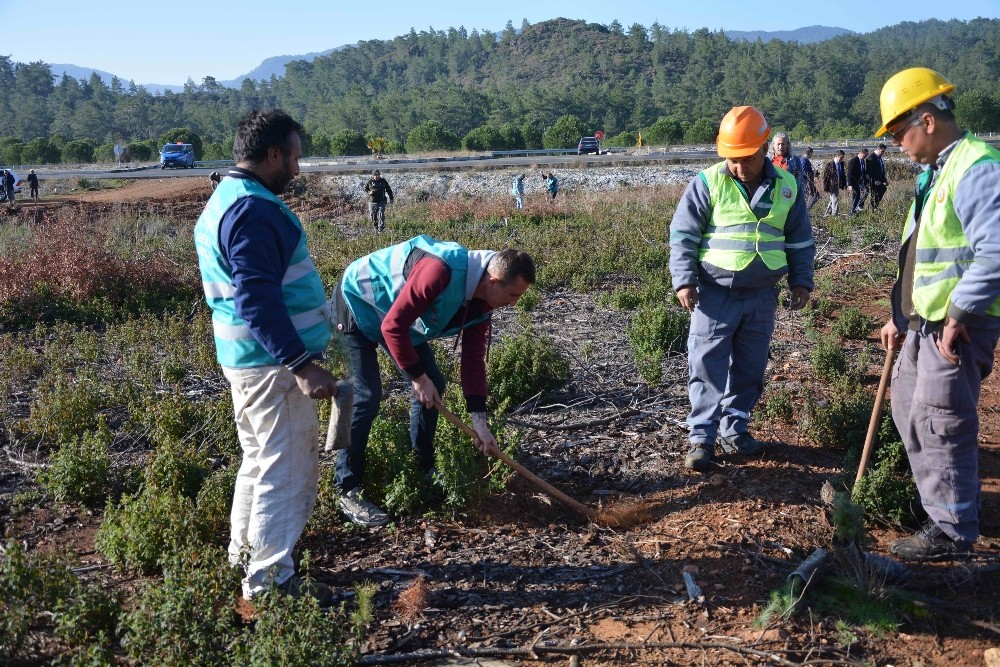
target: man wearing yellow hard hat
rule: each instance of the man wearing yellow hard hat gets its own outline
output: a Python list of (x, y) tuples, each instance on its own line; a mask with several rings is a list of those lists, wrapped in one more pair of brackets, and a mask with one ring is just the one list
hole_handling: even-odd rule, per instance
[(905, 560), (933, 560), (966, 554), (979, 536), (978, 420), (977, 411), (981, 382), (991, 371), (1000, 330), (1000, 152), (957, 125), (950, 96), (956, 87), (934, 70), (915, 66), (897, 73), (884, 84), (880, 99), (882, 124), (875, 136), (888, 135), (912, 161), (928, 167), (918, 178), (900, 249), (898, 278), (892, 290), (892, 316), (880, 333), (885, 349), (899, 349), (891, 387), (893, 419), (903, 439), (928, 521), (917, 534), (894, 541), (889, 551)]
[(795, 177), (766, 158), (770, 128), (761, 112), (749, 105), (731, 109), (721, 121), (716, 150), (724, 160), (703, 171), (688, 184), (670, 225), (670, 270), (673, 287), (682, 306), (692, 313), (688, 346), (689, 368), (689, 451), (685, 460), (686, 467), (700, 472), (710, 469), (717, 439), (723, 452), (750, 455), (762, 453), (766, 444), (753, 438), (748, 431), (749, 414), (762, 393), (779, 292), (778, 283), (787, 273), (791, 294), (789, 306), (796, 311), (807, 304), (813, 285), (814, 242), (804, 194)]

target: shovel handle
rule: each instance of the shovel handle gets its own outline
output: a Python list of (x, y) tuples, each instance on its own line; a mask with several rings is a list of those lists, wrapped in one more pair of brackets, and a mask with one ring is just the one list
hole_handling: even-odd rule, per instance
[(887, 350), (873, 409), (854, 485), (855, 491), (866, 470), (870, 457), (875, 437), (878, 431), (884, 400), (896, 354), (895, 347)]
[[(494, 454), (499, 459), (533, 484), (573, 509), (592, 519), (597, 518), (597, 512), (591, 508), (577, 501), (551, 485), (511, 458), (496, 447)], [(440, 402), (436, 400), (435, 407), (452, 423), (471, 438), (478, 439), (479, 435)]]

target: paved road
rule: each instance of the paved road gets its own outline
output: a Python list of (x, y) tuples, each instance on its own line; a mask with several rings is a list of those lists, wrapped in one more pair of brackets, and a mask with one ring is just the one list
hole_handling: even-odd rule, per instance
[[(703, 162), (719, 158), (714, 150), (675, 150), (637, 153), (633, 151), (598, 155), (539, 155), (492, 157), (407, 158), (374, 160), (367, 158), (340, 159), (318, 158), (300, 160), (300, 167), (302, 172), (354, 173), (366, 173), (376, 168), (388, 173), (395, 171), (502, 168), (518, 167), (529, 168), (533, 167), (562, 168), (637, 165), (655, 163)], [(130, 179), (180, 177), (206, 177), (214, 171), (224, 172), (227, 167), (216, 165), (191, 169), (161, 169), (155, 166), (127, 169), (99, 168), (95, 167), (74, 169), (35, 167), (42, 178), (123, 178)], [(815, 157), (821, 158), (838, 150), (838, 146), (815, 147)], [(857, 146), (843, 146), (847, 155), (853, 155)], [(802, 146), (796, 146), (796, 150), (801, 151)], [(890, 154), (897, 149), (889, 148)]]

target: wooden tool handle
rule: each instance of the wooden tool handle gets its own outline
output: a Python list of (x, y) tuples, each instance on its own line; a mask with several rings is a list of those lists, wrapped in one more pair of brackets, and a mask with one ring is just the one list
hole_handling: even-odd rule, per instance
[(875, 437), (878, 430), (885, 396), (892, 370), (896, 352), (894, 348), (887, 351), (871, 417), (854, 486), (856, 489), (866, 470), (871, 454)]
[[(528, 480), (551, 496), (556, 498), (573, 509), (592, 519), (597, 516), (597, 512), (591, 508), (575, 500), (558, 489), (552, 486), (501, 451), (496, 447), (495, 456)], [(450, 421), (472, 439), (479, 439), (478, 434), (441, 403), (436, 401), (436, 408)]]

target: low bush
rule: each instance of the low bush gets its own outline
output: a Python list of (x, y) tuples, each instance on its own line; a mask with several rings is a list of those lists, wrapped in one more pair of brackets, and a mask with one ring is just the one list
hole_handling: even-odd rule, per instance
[(818, 445), (838, 449), (847, 449), (858, 446), (864, 442), (874, 402), (874, 398), (858, 386), (853, 391), (843, 388), (835, 393), (829, 400), (821, 403), (811, 397), (806, 401), (801, 429), (802, 435)]
[(829, 382), (844, 374), (847, 370), (847, 358), (839, 342), (835, 339), (825, 336), (818, 336), (810, 350), (810, 365), (819, 379)]
[(240, 578), (239, 569), (231, 567), (223, 549), (206, 545), (196, 550), (192, 548), (169, 555), (164, 561), (163, 579), (149, 582), (139, 595), (134, 608), (122, 620), (124, 635), (122, 643), (128, 655), (140, 664), (223, 666), (231, 664), (232, 645), (240, 638), (235, 607)]
[(307, 596), (296, 598), (284, 595), (267, 594), (255, 599), (258, 617), (253, 631), (244, 633), (234, 652), (234, 664), (256, 667), (270, 667), (274, 665), (317, 665), (327, 667), (351, 667), (357, 660), (367, 627), (373, 617), (372, 599), (377, 589), (375, 584), (366, 583), (355, 587), (355, 611), (350, 611), (343, 605), (337, 610), (327, 611), (321, 610), (314, 599)]
[(858, 308), (850, 307), (846, 307), (840, 312), (840, 316), (835, 322), (833, 326), (833, 332), (841, 338), (848, 339), (862, 340), (866, 338), (876, 326), (875, 320), (861, 312)]
[(786, 423), (790, 423), (794, 416), (794, 406), (792, 393), (787, 389), (782, 388), (774, 389), (769, 388), (766, 392), (764, 399), (757, 408), (757, 415), (767, 421), (774, 421)]
[(48, 495), (58, 502), (79, 502), (92, 505), (103, 497), (108, 484), (110, 461), (110, 446), (113, 436), (105, 427), (94, 431), (88, 431), (65, 442), (50, 456), (49, 465), (40, 472), (37, 479)]
[(518, 336), (504, 338), (491, 349), (487, 365), (487, 376), (491, 394), (490, 399), (494, 407), (505, 404), (515, 406), (536, 395), (545, 393), (558, 387), (567, 381), (570, 375), (568, 361), (550, 336), (527, 329)]
[(168, 492), (177, 493), (189, 499), (195, 499), (210, 471), (210, 463), (206, 454), (191, 443), (168, 441), (158, 446), (147, 465), (145, 471), (145, 481), (146, 489), (151, 492)]
[(123, 497), (117, 506), (109, 502), (95, 539), (95, 546), (110, 562), (122, 569), (149, 574), (155, 573), (163, 562), (177, 553), (185, 553), (207, 543), (211, 538), (211, 531), (199, 515), (192, 500), (178, 493), (170, 491), (159, 492), (148, 488), (136, 495)]
[(641, 376), (650, 384), (658, 384), (662, 377), (661, 364), (667, 352), (682, 352), (686, 350), (691, 316), (685, 311), (661, 305), (641, 307), (636, 311), (628, 328), (627, 335), (636, 365)]
[(902, 527), (913, 523), (914, 515), (923, 511), (918, 509), (919, 497), (914, 479), (909, 466), (904, 446), (891, 418), (891, 412), (887, 405), (878, 435), (877, 444), (866, 472), (854, 490), (854, 499), (864, 510), (867, 516), (876, 521), (893, 526)]
[(82, 432), (99, 430), (104, 423), (103, 411), (108, 407), (108, 396), (103, 383), (92, 370), (86, 369), (75, 375), (58, 371), (42, 376), (35, 389), (35, 400), (31, 405), (29, 416), (22, 425), (29, 433), (61, 443), (70, 442)]
[(230, 523), (230, 512), (233, 501), (236, 479), (240, 464), (234, 463), (215, 470), (204, 481), (197, 494), (196, 503), (199, 520), (203, 525), (208, 534), (214, 535), (225, 538), (228, 534)]

